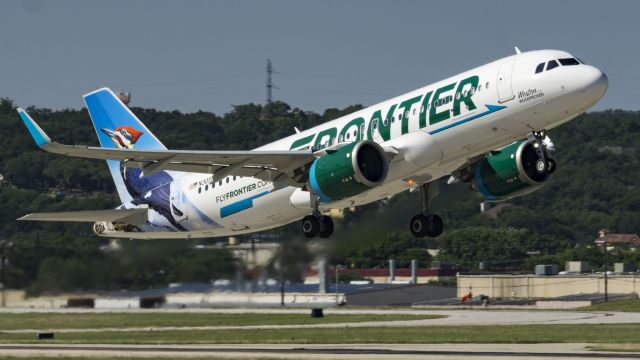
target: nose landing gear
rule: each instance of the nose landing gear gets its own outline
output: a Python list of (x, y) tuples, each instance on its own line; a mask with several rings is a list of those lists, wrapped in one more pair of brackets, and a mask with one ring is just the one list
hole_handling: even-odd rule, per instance
[(428, 209), (429, 195), (429, 184), (424, 184), (419, 187), (422, 204), (422, 213), (413, 217), (410, 223), (410, 229), (413, 236), (418, 237), (425, 237), (423, 236), (435, 237), (439, 236), (443, 230), (443, 224), (442, 220), (438, 215), (430, 213)]
[(546, 136), (546, 130), (542, 129), (544, 130), (530, 132), (527, 136), (529, 140), (533, 141), (536, 147), (536, 151), (538, 155), (538, 159), (535, 164), (536, 171), (540, 174), (551, 174), (555, 171), (556, 167), (556, 162), (550, 157), (549, 157), (545, 146), (543, 142)]

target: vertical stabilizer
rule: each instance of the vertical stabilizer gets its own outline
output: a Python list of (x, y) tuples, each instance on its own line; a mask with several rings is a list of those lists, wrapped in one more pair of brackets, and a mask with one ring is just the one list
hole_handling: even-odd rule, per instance
[[(101, 146), (108, 148), (120, 148), (146, 150), (162, 150), (167, 149), (160, 141), (131, 111), (118, 97), (114, 92), (107, 88), (102, 88), (83, 96)], [(147, 188), (156, 187), (172, 179), (163, 179), (168, 176), (157, 176), (139, 179), (139, 169), (131, 169), (125, 170), (118, 161), (108, 160), (108, 165), (122, 203), (129, 203), (134, 198), (145, 192)]]

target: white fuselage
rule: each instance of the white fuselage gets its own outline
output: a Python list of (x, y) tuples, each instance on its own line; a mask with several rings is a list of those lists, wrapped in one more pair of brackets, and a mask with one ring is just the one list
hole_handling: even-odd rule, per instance
[[(521, 139), (532, 130), (551, 129), (572, 119), (584, 112), (602, 97), (607, 88), (607, 78), (599, 69), (585, 64), (563, 65), (536, 73), (538, 64), (554, 60), (573, 58), (568, 52), (553, 50), (543, 50), (521, 53), (495, 61), (266, 145), (257, 150), (279, 150), (320, 149), (340, 143), (370, 139), (397, 153), (389, 165), (389, 173), (384, 184), (347, 199), (320, 203), (321, 210), (362, 205), (385, 198), (424, 183), (449, 175), (472, 158)], [(135, 238), (175, 238), (229, 236), (273, 228), (295, 221), (312, 212), (308, 193), (296, 187), (283, 186), (251, 177), (228, 177), (216, 180), (212, 175), (190, 173), (172, 173), (171, 198), (174, 219), (189, 231), (176, 231), (161, 217), (150, 211), (149, 226), (139, 233), (111, 232), (102, 235)]]

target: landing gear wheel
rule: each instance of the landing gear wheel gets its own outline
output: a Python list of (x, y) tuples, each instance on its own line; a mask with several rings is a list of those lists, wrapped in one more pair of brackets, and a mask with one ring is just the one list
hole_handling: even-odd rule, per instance
[(411, 232), (414, 237), (423, 237), (427, 235), (428, 229), (428, 222), (427, 217), (421, 214), (418, 214), (412, 218), (410, 224), (410, 228)]
[(556, 163), (553, 159), (549, 158), (548, 160), (547, 158), (547, 173), (549, 174), (553, 174), (556, 169)]
[(334, 224), (331, 217), (323, 215), (319, 217), (319, 222), (320, 226), (319, 237), (322, 238), (327, 238), (331, 236), (334, 230)]
[(433, 214), (430, 214), (426, 216), (427, 224), (427, 230), (426, 235), (430, 237), (436, 237), (443, 233), (443, 222), (441, 218), (437, 215)]
[(302, 219), (301, 224), (301, 228), (306, 238), (312, 238), (318, 235), (321, 229), (320, 222), (316, 216), (311, 215), (307, 215)]

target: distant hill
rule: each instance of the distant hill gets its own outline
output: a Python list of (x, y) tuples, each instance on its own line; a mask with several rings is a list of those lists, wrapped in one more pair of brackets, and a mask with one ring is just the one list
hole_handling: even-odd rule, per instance
[[(367, 260), (370, 266), (383, 264), (389, 255), (410, 250), (450, 246), (451, 237), (467, 235), (454, 232), (460, 229), (490, 229), (524, 229), (524, 232), (508, 232), (524, 250), (542, 250), (541, 256), (592, 243), (601, 227), (621, 233), (640, 233), (640, 151), (637, 144), (640, 137), (640, 112), (614, 110), (586, 114), (549, 133), (557, 148), (554, 155), (559, 167), (546, 186), (539, 191), (514, 200), (513, 206), (501, 212), (495, 220), (479, 213), (480, 196), (468, 191), (468, 185), (442, 186), (440, 196), (433, 201), (433, 209), (445, 219), (446, 232), (440, 239), (410, 240), (407, 221), (420, 209), (417, 195), (406, 193), (346, 214), (345, 220), (339, 223), (330, 248), (334, 260), (346, 263)], [(48, 257), (69, 258), (92, 256), (103, 241), (94, 236), (87, 225), (16, 223), (14, 219), (29, 212), (105, 208), (118, 205), (112, 182), (104, 162), (55, 156), (38, 150), (20, 120), (10, 99), (1, 99), (0, 109), (0, 173), (4, 179), (0, 192), (0, 236), (21, 244), (31, 244), (32, 248), (16, 246), (13, 251), (36, 251), (16, 261), (19, 284), (29, 284), (37, 278), (42, 262)], [(252, 104), (235, 106), (231, 112), (221, 115), (206, 112), (184, 113), (131, 108), (168, 147), (180, 149), (250, 149), (293, 133), (294, 127), (305, 129), (362, 108), (358, 105), (342, 109), (328, 109), (322, 114), (304, 111), (277, 101), (268, 107)], [(62, 143), (97, 145), (97, 139), (86, 109), (53, 111), (33, 108), (29, 110), (51, 136)], [(296, 224), (276, 231), (284, 237), (299, 238)], [(387, 250), (390, 239), (403, 246)], [(523, 266), (521, 262), (506, 266)]]

